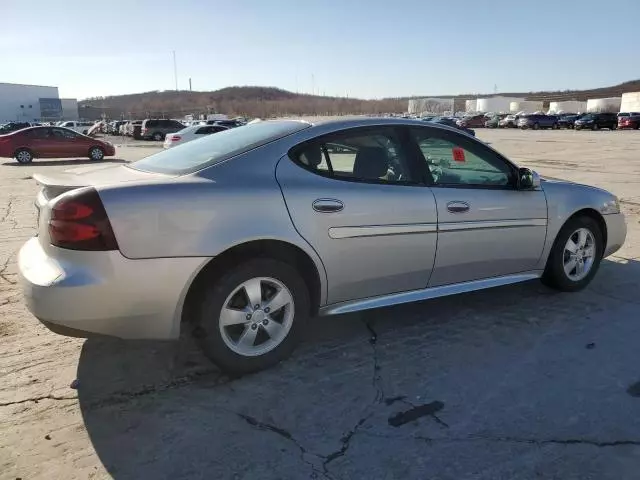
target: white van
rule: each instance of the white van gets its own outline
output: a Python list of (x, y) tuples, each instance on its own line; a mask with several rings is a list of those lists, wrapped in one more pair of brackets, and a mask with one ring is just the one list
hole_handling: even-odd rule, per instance
[(73, 130), (78, 133), (84, 134), (86, 135), (91, 127), (94, 125), (94, 122), (72, 121), (63, 121), (59, 126)]

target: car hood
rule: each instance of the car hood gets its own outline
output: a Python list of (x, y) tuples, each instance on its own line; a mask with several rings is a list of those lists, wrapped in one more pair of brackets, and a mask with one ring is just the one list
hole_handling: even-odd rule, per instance
[(540, 179), (543, 190), (547, 191), (546, 185), (548, 185), (554, 189), (557, 188), (564, 188), (577, 190), (581, 190), (584, 192), (590, 192), (595, 195), (599, 196), (601, 195), (611, 197), (615, 197), (615, 195), (608, 191), (594, 186), (579, 183), (553, 177), (541, 176)]

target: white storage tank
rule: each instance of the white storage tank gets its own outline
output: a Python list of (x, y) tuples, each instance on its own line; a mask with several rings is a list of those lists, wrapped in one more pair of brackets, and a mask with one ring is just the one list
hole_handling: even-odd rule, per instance
[(409, 114), (413, 114), (417, 113), (417, 101), (416, 99), (412, 99), (408, 101), (408, 112)]
[(587, 112), (619, 112), (621, 104), (621, 97), (608, 97), (610, 98), (588, 99), (587, 104)]
[(571, 100), (570, 101), (550, 102), (549, 109), (550, 114), (567, 112), (565, 113), (582, 113), (587, 111), (587, 102)]
[(624, 93), (621, 98), (620, 112), (640, 112), (640, 92), (631, 92), (627, 93)]
[(511, 102), (520, 102), (525, 100), (520, 98), (497, 96), (492, 97), (484, 98), (478, 98), (476, 107), (478, 112), (495, 112), (493, 113), (509, 112)]
[(543, 101), (514, 101), (510, 103), (510, 107), (509, 111), (512, 113), (523, 111), (528, 112), (533, 112), (538, 110), (542, 110), (543, 106)]
[(477, 110), (477, 99), (471, 99), (465, 101), (465, 112), (470, 113), (476, 112)]

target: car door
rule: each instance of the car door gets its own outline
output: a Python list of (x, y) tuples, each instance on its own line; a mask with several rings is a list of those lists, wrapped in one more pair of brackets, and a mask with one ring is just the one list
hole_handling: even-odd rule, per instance
[(459, 133), (420, 127), (411, 129), (411, 135), (417, 146), (437, 204), (438, 220), (438, 247), (432, 276), (429, 283), (430, 287), (518, 273), (533, 270), (540, 258), (546, 237), (547, 211), (546, 198), (542, 190), (517, 190), (517, 169), (502, 156), (481, 142)]
[(297, 146), (278, 162), (276, 173), (290, 216), (299, 234), (312, 246), (322, 259), (326, 272), (328, 284), (328, 304), (350, 300), (424, 288), (432, 271), (437, 239), (437, 215), (434, 197), (430, 190), (419, 181), (415, 163), (411, 163), (407, 151), (406, 130), (386, 126), (345, 130), (320, 137)]
[(51, 142), (52, 157), (65, 158), (79, 156), (83, 153), (85, 154), (81, 156), (86, 156), (87, 152), (82, 152), (78, 140), (78, 139), (83, 137), (71, 129), (53, 127), (51, 129), (51, 137), (50, 144)]

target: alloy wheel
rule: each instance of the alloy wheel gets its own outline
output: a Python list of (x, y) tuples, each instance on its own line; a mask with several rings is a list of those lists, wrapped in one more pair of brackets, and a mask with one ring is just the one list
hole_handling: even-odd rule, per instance
[(248, 280), (237, 286), (226, 299), (219, 316), (219, 326), (222, 338), (228, 348), (240, 355), (250, 357), (263, 355), (277, 347), (286, 337), (292, 325), (295, 312), (293, 296), (287, 287), (277, 279), (268, 277), (257, 277)]
[(563, 265), (566, 276), (572, 281), (577, 282), (586, 277), (589, 273), (594, 263), (596, 253), (595, 238), (592, 232), (586, 228), (579, 228), (569, 236), (564, 248), (563, 255)]

